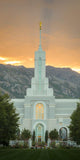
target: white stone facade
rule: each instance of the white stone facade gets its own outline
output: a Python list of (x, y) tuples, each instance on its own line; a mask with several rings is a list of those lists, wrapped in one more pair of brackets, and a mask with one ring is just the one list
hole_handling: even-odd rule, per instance
[[(28, 88), (26, 91), (26, 95), (24, 99), (12, 99), (13, 102), (15, 107), (16, 107), (16, 112), (19, 113), (20, 117), (19, 124), (20, 122), (20, 130), (25, 129), (23, 128), (29, 129), (33, 134), (33, 131), (35, 131), (36, 139), (38, 142), (38, 138), (43, 141), (45, 140), (45, 132), (46, 130), (50, 131), (54, 129), (55, 127), (59, 132), (62, 127), (67, 129), (67, 136), (69, 135), (69, 131), (68, 127), (70, 123), (70, 116), (72, 112), (76, 109), (77, 102), (79, 102), (79, 100), (77, 99), (55, 99), (54, 95), (53, 90), (52, 88), (49, 88), (48, 78), (46, 77), (45, 60), (45, 53), (42, 49), (41, 44), (41, 28), (40, 30), (40, 43), (38, 51), (35, 52), (35, 72), (31, 82), (31, 88)], [(38, 113), (39, 112), (41, 113)]]

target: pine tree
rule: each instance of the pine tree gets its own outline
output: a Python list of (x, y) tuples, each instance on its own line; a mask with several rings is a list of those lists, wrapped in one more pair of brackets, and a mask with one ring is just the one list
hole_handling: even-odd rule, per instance
[(10, 98), (9, 98), (8, 94), (4, 94), (3, 96), (0, 92), (0, 144), (7, 145), (9, 144), (9, 140), (11, 139), (15, 139), (16, 137), (16, 132), (19, 125), (18, 123), (19, 117), (15, 110), (15, 108), (13, 104), (13, 103), (10, 102)]
[(77, 103), (77, 109), (75, 110), (74, 111), (71, 116), (70, 119), (71, 117), (71, 122), (69, 126), (70, 131), (70, 135), (71, 139), (77, 142), (77, 144), (80, 144), (80, 103)]

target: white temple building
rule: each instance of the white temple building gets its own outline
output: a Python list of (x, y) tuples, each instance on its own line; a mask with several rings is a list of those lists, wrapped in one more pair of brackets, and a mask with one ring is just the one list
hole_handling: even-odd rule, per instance
[(19, 113), (20, 119), (19, 121), (20, 125), (20, 130), (25, 129), (23, 128), (28, 129), (33, 133), (33, 131), (35, 131), (36, 141), (45, 141), (45, 133), (47, 129), (49, 132), (54, 129), (56, 128), (58, 131), (62, 139), (65, 139), (69, 137), (69, 131), (68, 127), (70, 123), (70, 117), (72, 113), (76, 108), (77, 104), (78, 101), (79, 103), (79, 99), (55, 99), (54, 93), (52, 88), (49, 88), (49, 84), (48, 79), (46, 76), (46, 66), (45, 68), (46, 55), (45, 51), (42, 50), (41, 41), (41, 23), (40, 25), (40, 41), (38, 51), (35, 52), (35, 69), (34, 76), (31, 81), (31, 88), (28, 88), (26, 91), (26, 95), (24, 99), (12, 99), (13, 102), (15, 107), (16, 107), (16, 112)]

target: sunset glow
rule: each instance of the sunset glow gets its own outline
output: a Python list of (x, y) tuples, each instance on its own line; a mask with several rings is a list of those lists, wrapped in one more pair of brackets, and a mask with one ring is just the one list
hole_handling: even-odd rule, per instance
[(1, 62), (2, 61), (6, 60), (6, 58), (0, 57)]
[(40, 34), (39, 31), (40, 27), (39, 26), (40, 20), (42, 23), (42, 32), (41, 36), (42, 46), (43, 49), (46, 53), (46, 64), (51, 66), (65, 68), (63, 67), (73, 68), (71, 69), (77, 72), (80, 73), (80, 16), (79, 18), (80, 12), (80, 1), (78, 0), (65, 0), (67, 1), (61, 0), (48, 0), (50, 1), (44, 0), (39, 0), (41, 1), (35, 0), (36, 1), (31, 0), (27, 1), (23, 0), (18, 0), (11, 2), (13, 1), (7, 0), (8, 1), (2, 0), (4, 1), (0, 1), (0, 64), (22, 65), (29, 68), (34, 67), (34, 54), (37, 49), (38, 51)]
[(76, 72), (80, 73), (80, 68), (72, 68), (72, 70), (76, 71)]
[(16, 65), (21, 65), (21, 62), (19, 61), (8, 61), (3, 63), (7, 64)]

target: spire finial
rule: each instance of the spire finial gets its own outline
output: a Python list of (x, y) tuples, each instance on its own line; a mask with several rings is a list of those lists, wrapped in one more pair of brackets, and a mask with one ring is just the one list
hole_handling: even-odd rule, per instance
[(41, 31), (42, 23), (42, 22), (40, 22), (40, 29)]
[(42, 50), (41, 43), (41, 34), (42, 26), (42, 22), (40, 22), (40, 38), (39, 49)]

